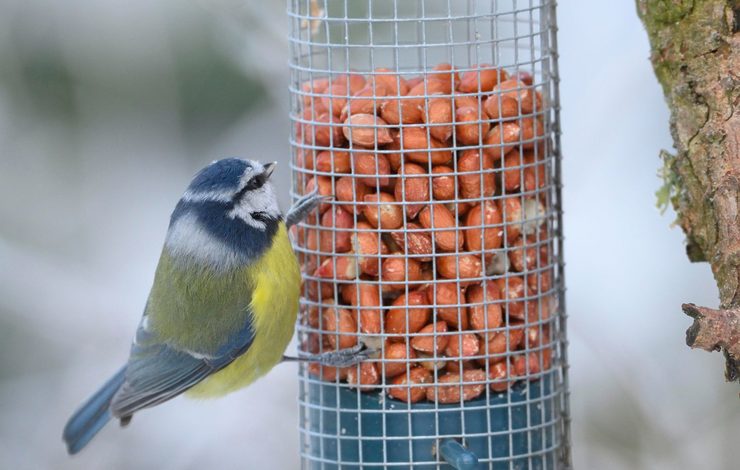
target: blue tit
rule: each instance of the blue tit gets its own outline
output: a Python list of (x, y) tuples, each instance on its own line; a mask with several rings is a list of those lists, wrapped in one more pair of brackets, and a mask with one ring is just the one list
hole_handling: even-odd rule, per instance
[[(301, 274), (278, 204), (275, 189), (269, 179), (276, 165), (232, 158), (213, 162), (195, 176), (173, 211), (152, 287), (130, 351), (128, 362), (76, 411), (65, 427), (63, 437), (69, 453), (78, 453), (111, 418), (117, 418), (124, 426), (138, 410), (157, 405), (185, 392), (195, 397), (217, 397), (246, 386), (265, 374), (284, 358), (283, 354), (292, 336), (299, 305)], [(286, 216), (288, 224), (295, 223), (316, 207), (322, 198), (317, 195), (310, 195), (300, 201)], [(302, 358), (330, 364), (351, 364), (368, 356), (357, 355), (359, 348), (341, 356)]]

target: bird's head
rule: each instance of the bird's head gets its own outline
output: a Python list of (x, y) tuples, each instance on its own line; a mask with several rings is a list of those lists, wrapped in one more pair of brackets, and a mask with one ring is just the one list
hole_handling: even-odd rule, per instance
[(276, 163), (263, 164), (256, 161), (234, 158), (228, 158), (213, 162), (195, 175), (172, 214), (166, 245), (173, 254), (204, 259), (211, 264), (223, 264), (222, 258), (232, 256), (252, 258), (259, 255), (267, 248), (281, 218), (281, 214), (273, 184), (269, 181)]
[(264, 229), (267, 223), (280, 217), (280, 211), (276, 195), (270, 179), (277, 162), (263, 164), (256, 161), (231, 158), (215, 161), (207, 166), (195, 175), (183, 196), (181, 201), (196, 203), (214, 203), (206, 205), (215, 210), (223, 210), (226, 214), (227, 218), (240, 220), (256, 228)]

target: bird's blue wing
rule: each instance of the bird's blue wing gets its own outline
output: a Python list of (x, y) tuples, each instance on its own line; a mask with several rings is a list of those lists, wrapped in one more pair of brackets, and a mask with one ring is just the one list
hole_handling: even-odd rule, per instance
[(153, 406), (168, 400), (184, 392), (212, 374), (225, 367), (235, 359), (246, 352), (254, 340), (254, 331), (249, 320), (242, 329), (222, 343), (214, 355), (205, 355), (181, 349), (175, 346), (159, 341), (155, 334), (147, 330), (146, 315), (137, 331), (136, 339), (132, 347), (130, 359), (126, 367), (125, 380), (112, 400), (110, 410), (114, 416), (124, 418), (141, 409)]

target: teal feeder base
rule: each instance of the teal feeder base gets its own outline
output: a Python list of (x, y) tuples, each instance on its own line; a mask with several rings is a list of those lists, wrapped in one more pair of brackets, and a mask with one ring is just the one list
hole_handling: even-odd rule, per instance
[[(304, 404), (306, 422), (304, 431), (308, 446), (303, 452), (304, 469), (354, 469), (367, 468), (420, 469), (469, 469), (473, 468), (508, 469), (555, 469), (557, 461), (559, 417), (554, 414), (559, 396), (553, 389), (554, 376), (547, 375), (540, 381), (516, 384), (509, 392), (497, 393), (458, 405), (436, 405), (432, 403), (409, 404), (392, 399), (377, 392), (359, 394), (354, 390), (328, 383), (309, 382)], [(455, 454), (456, 466), (452, 466), (443, 459)], [(472, 455), (461, 455), (466, 449)], [(459, 441), (463, 448), (451, 441)]]

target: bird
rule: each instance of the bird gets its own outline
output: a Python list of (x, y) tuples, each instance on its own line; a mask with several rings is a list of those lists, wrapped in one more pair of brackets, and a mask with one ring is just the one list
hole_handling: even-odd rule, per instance
[(197, 398), (218, 397), (247, 386), (284, 360), (317, 361), (327, 365), (342, 366), (354, 364), (369, 357), (369, 352), (362, 344), (350, 349), (292, 358), (283, 354), (292, 336), (299, 306), (301, 271), (288, 234), (288, 228), (303, 219), (326, 198), (314, 192), (298, 200), (283, 220), (271, 176), (277, 164), (237, 158), (227, 158), (210, 163), (195, 175), (172, 213), (153, 283), (132, 343), (127, 363), (116, 373), (71, 416), (62, 433), (69, 454), (77, 454), (112, 419), (118, 419), (124, 427), (136, 412), (162, 403), (184, 393)]

